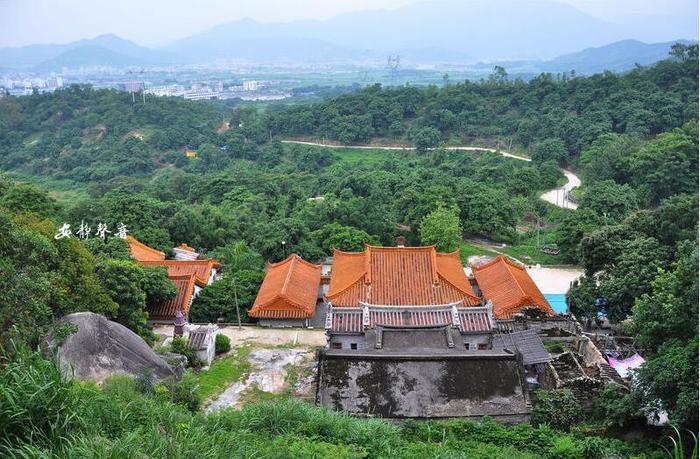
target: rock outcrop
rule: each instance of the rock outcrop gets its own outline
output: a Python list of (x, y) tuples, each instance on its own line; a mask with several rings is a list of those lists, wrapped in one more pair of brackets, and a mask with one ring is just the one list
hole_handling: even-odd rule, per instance
[(150, 370), (154, 381), (176, 375), (172, 367), (160, 356), (137, 334), (120, 324), (109, 320), (98, 314), (87, 312), (68, 314), (60, 320), (59, 325), (76, 325), (78, 329), (59, 344), (51, 335), (47, 338), (50, 346), (58, 348), (57, 353), (62, 371), (69, 377), (100, 382), (110, 376), (117, 374), (126, 374), (136, 376)]

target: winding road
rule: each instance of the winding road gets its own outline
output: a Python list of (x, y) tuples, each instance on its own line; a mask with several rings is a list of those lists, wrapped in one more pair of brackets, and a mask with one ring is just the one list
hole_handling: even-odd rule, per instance
[(562, 208), (573, 209), (577, 209), (578, 204), (570, 199), (569, 194), (571, 190), (581, 185), (581, 181), (579, 177), (567, 170), (562, 170), (567, 179), (567, 183), (561, 187), (549, 191), (541, 195), (540, 198)]
[[(329, 144), (305, 141), (287, 140), (281, 140), (281, 143), (305, 145), (329, 148), (344, 149), (392, 150), (399, 151), (412, 151), (417, 149), (415, 147), (405, 146), (379, 146), (357, 145), (341, 145)], [(447, 147), (440, 147), (448, 150), (471, 151), (486, 151), (494, 153), (498, 153), (503, 156), (529, 162), (532, 160), (526, 157), (516, 155), (503, 151), (492, 148), (486, 147), (460, 146), (445, 146)], [(438, 148), (428, 148), (428, 150), (435, 150)]]
[[(581, 180), (575, 174), (567, 170), (561, 169), (567, 179), (567, 183), (561, 187), (546, 192), (540, 196), (540, 198), (561, 208), (576, 209), (578, 204), (569, 199), (569, 192), (573, 189), (581, 185)], [(305, 145), (328, 148), (345, 149), (360, 149), (410, 151), (416, 150), (416, 147), (404, 146), (379, 146), (357, 145), (339, 145), (297, 140), (281, 140), (281, 143), (292, 144)], [(448, 146), (443, 148), (448, 150), (471, 151), (486, 151), (499, 154), (505, 157), (511, 158), (523, 161), (531, 162), (531, 159), (523, 156), (516, 155), (497, 149), (486, 147), (462, 146)], [(430, 151), (436, 148), (429, 148)]]

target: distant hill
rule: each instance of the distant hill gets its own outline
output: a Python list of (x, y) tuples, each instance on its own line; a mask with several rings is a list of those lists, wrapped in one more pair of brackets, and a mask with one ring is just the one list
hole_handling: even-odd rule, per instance
[(138, 45), (113, 34), (106, 34), (90, 39), (85, 39), (65, 44), (43, 44), (9, 48), (0, 48), (0, 67), (17, 69), (60, 70), (61, 66), (102, 65), (153, 65), (182, 62), (183, 58), (166, 51), (149, 49)]
[(668, 58), (671, 47), (678, 42), (685, 44), (698, 43), (685, 40), (679, 40), (662, 43), (653, 43), (649, 44), (634, 40), (623, 40), (602, 47), (590, 48), (574, 53), (563, 55), (549, 61), (544, 62), (540, 67), (543, 71), (560, 72), (574, 69), (577, 73), (586, 74), (598, 73), (606, 70), (613, 71), (624, 71), (633, 68), (635, 64), (650, 65), (661, 60)]
[[(394, 10), (361, 11), (342, 15), (326, 20), (301, 20), (284, 23), (261, 23), (247, 19), (217, 26), (210, 30), (179, 40), (163, 49), (190, 57), (210, 55), (214, 49), (217, 57), (237, 58), (245, 51), (239, 42), (251, 43), (272, 39), (293, 39), (318, 40), (358, 52), (394, 53), (404, 49), (442, 49), (464, 56), (489, 59), (513, 57), (543, 58), (581, 49), (581, 41), (585, 42), (584, 46), (601, 45), (619, 38), (614, 27), (565, 4), (550, 0), (537, 0), (525, 3), (518, 0), (474, 0), (468, 1), (434, 0), (414, 4)], [(264, 60), (272, 57), (273, 49), (264, 49), (259, 58)], [(547, 27), (542, 27), (543, 18), (547, 18)]]
[(116, 52), (102, 46), (88, 45), (84, 45), (64, 51), (57, 56), (47, 60), (33, 67), (34, 70), (43, 71), (58, 71), (65, 67), (106, 66), (120, 67), (150, 64), (148, 61)]
[(605, 22), (558, 0), (427, 0), (393, 10), (376, 10), (348, 13), (326, 20), (300, 20), (288, 22), (263, 23), (247, 19), (219, 25), (209, 30), (176, 41), (163, 49), (194, 59), (209, 58), (243, 58), (247, 53), (246, 46), (252, 46), (258, 50), (256, 57), (263, 61), (273, 59), (280, 53), (273, 44), (296, 40), (306, 49), (295, 48), (295, 54), (313, 60), (318, 58), (317, 46), (335, 53), (337, 48), (344, 50), (344, 55), (352, 57), (399, 54), (403, 51), (424, 49), (436, 51), (441, 55), (439, 61), (463, 64), (481, 59), (496, 60), (544, 60), (626, 39), (634, 39), (649, 42), (665, 41), (678, 37), (694, 38), (697, 34), (697, 18), (677, 19), (665, 17), (659, 20), (663, 27), (630, 19), (623, 23)]
[(696, 37), (698, 20), (692, 18), (682, 21), (662, 17), (663, 27), (629, 20), (623, 24), (605, 22), (564, 3), (553, 0), (427, 0), (393, 10), (374, 10), (349, 13), (326, 20), (300, 20), (287, 22), (263, 23), (248, 19), (222, 24), (156, 49), (147, 48), (111, 34), (61, 45), (37, 45), (0, 49), (0, 68), (56, 70), (64, 66), (84, 66), (109, 64), (116, 66), (186, 63), (204, 64), (222, 60), (241, 60), (260, 63), (350, 62), (364, 64), (382, 65), (388, 55), (400, 55), (403, 68), (431, 64), (444, 64), (488, 70), (489, 64), (479, 65), (479, 61), (502, 62), (507, 69), (518, 68), (521, 75), (573, 70), (583, 73), (591, 73), (603, 70), (627, 70), (637, 63), (646, 65), (666, 57), (672, 26), (677, 24), (677, 37)]

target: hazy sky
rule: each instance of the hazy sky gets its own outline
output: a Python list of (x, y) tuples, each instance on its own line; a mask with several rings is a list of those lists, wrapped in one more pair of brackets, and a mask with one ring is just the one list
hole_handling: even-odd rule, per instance
[[(167, 0), (0, 0), (0, 47), (42, 43), (63, 43), (107, 33), (113, 33), (143, 45), (158, 45), (205, 30), (215, 25), (245, 18), (252, 18), (262, 22), (289, 21), (297, 19), (323, 19), (347, 12), (369, 9), (392, 9), (413, 3), (418, 0)], [(618, 21), (630, 16), (656, 17), (660, 20), (669, 15), (678, 16), (697, 15), (697, 0), (558, 0), (572, 5), (585, 12), (609, 21)]]

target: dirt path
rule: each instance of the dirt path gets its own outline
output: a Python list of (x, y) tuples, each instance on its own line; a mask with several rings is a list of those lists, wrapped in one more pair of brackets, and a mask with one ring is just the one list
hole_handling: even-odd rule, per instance
[[(214, 411), (226, 407), (240, 408), (247, 393), (255, 389), (271, 394), (280, 394), (286, 391), (295, 396), (309, 396), (313, 391), (315, 379), (313, 372), (315, 365), (315, 352), (307, 348), (277, 348), (267, 349), (266, 348), (253, 350), (247, 358), (251, 365), (251, 371), (244, 380), (235, 382), (222, 393), (207, 407), (207, 411)], [(296, 367), (297, 371), (304, 368), (309, 369), (308, 375), (296, 381), (288, 381), (290, 367)]]
[(563, 170), (568, 182), (563, 186), (549, 191), (541, 195), (540, 198), (562, 208), (577, 209), (578, 204), (569, 199), (568, 194), (571, 190), (581, 185), (581, 179), (573, 173), (567, 170)]
[[(356, 145), (336, 145), (305, 141), (287, 140), (281, 140), (282, 143), (314, 146), (328, 148), (357, 149), (387, 150), (404, 151), (413, 151), (417, 148), (408, 146), (378, 146)], [(447, 146), (443, 148), (448, 150), (469, 151), (488, 151), (494, 153), (498, 153), (505, 157), (516, 159), (529, 162), (532, 160), (526, 157), (516, 155), (503, 151), (487, 147), (461, 146)], [(437, 148), (430, 148), (427, 150), (434, 150)]]

